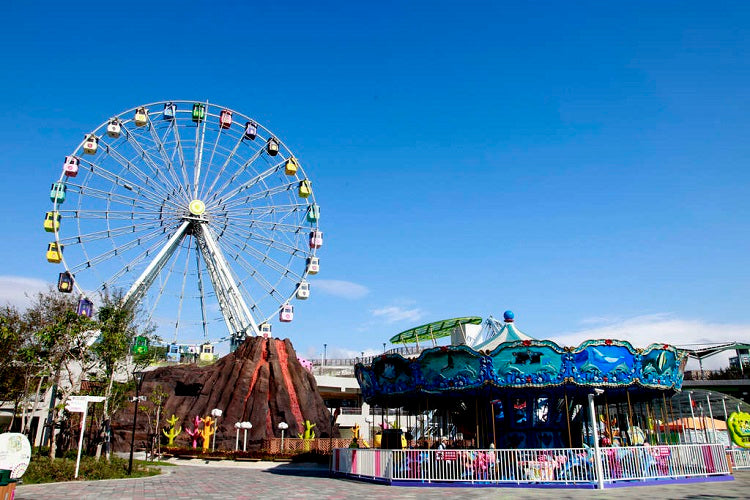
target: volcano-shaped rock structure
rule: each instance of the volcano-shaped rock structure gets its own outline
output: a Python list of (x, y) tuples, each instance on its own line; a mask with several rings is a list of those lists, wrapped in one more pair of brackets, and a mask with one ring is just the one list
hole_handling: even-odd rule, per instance
[[(223, 411), (215, 438), (217, 449), (234, 449), (236, 432), (234, 423), (244, 421), (252, 422), (252, 428), (248, 432), (248, 446), (259, 447), (263, 439), (280, 436), (279, 422), (288, 423), (287, 437), (294, 437), (303, 432), (305, 419), (315, 423), (314, 431), (317, 437), (328, 437), (331, 433), (331, 415), (319, 393), (313, 375), (302, 367), (289, 340), (254, 337), (247, 339), (237, 350), (209, 366), (183, 365), (169, 366), (146, 372), (140, 394), (148, 396), (158, 385), (167, 395), (161, 414), (163, 427), (167, 418), (174, 414), (180, 419), (176, 425), (184, 429), (175, 441), (175, 446), (191, 446), (192, 440), (184, 430), (192, 428), (194, 416), (206, 417), (215, 408)], [(128, 450), (133, 417), (133, 405), (128, 405), (113, 421), (113, 444), (115, 450)], [(142, 410), (138, 416), (135, 438), (136, 447), (148, 440), (149, 418)]]

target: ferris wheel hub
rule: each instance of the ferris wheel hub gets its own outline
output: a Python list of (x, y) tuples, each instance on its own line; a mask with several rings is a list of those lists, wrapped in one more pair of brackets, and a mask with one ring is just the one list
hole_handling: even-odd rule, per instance
[(202, 215), (205, 211), (205, 204), (200, 200), (196, 199), (191, 201), (189, 205), (189, 209), (192, 214), (198, 216)]

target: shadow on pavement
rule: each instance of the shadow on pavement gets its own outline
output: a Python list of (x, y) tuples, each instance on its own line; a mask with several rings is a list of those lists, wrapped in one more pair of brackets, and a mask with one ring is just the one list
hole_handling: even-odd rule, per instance
[(282, 464), (275, 467), (266, 469), (262, 472), (278, 475), (283, 475), (303, 477), (329, 477), (329, 468), (327, 464), (303, 463), (299, 464), (289, 463), (287, 464)]

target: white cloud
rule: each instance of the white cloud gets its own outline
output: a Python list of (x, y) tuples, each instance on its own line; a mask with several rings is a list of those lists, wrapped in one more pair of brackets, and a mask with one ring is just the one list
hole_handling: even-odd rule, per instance
[(0, 304), (9, 304), (24, 309), (30, 305), (34, 296), (39, 292), (46, 292), (52, 284), (42, 280), (18, 276), (12, 276), (2, 275), (0, 278)]
[[(576, 345), (588, 339), (612, 339), (627, 340), (635, 347), (645, 347), (652, 343), (665, 343), (677, 346), (692, 347), (691, 344), (711, 344), (737, 341), (750, 342), (750, 324), (736, 324), (714, 323), (698, 319), (689, 319), (677, 318), (667, 312), (633, 317), (626, 319), (616, 319), (596, 318), (596, 321), (584, 320), (580, 324), (598, 324), (595, 326), (577, 331), (560, 333), (552, 339), (563, 345)], [(728, 366), (728, 357), (736, 355), (734, 351), (726, 351), (713, 357), (705, 359), (703, 363), (705, 369), (716, 369)], [(697, 369), (698, 361), (690, 360), (686, 369)]]
[(399, 306), (389, 306), (383, 308), (372, 310), (371, 312), (373, 316), (383, 319), (388, 324), (389, 324), (401, 321), (406, 321), (415, 322), (424, 317), (425, 312), (418, 308), (407, 309)]
[(311, 288), (313, 293), (319, 291), (325, 294), (352, 300), (363, 298), (369, 293), (369, 289), (362, 285), (348, 281), (340, 280), (315, 279), (311, 283)]

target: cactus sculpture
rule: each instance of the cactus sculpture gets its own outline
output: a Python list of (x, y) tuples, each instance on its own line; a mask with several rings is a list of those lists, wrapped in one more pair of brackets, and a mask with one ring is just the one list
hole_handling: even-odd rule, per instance
[(175, 425), (179, 419), (173, 414), (167, 421), (170, 425), (169, 432), (162, 430), (163, 434), (168, 438), (168, 445), (171, 446), (174, 444), (174, 440), (181, 432), (181, 427), (176, 428)]
[(197, 440), (200, 435), (200, 429), (199, 429), (201, 421), (200, 417), (197, 414), (194, 419), (193, 425), (193, 429), (185, 429), (186, 433), (192, 437), (193, 439), (192, 447), (195, 449), (197, 448)]
[(315, 438), (315, 432), (311, 429), (317, 425), (315, 423), (311, 423), (309, 420), (305, 420), (305, 429), (304, 433), (298, 434), (299, 439), (311, 440)]
[(204, 425), (200, 432), (201, 437), (202, 435), (203, 441), (202, 446), (203, 452), (207, 452), (209, 447), (210, 442), (210, 438), (215, 432), (215, 428), (213, 428), (215, 421), (209, 416), (204, 417), (206, 418), (201, 419)]

